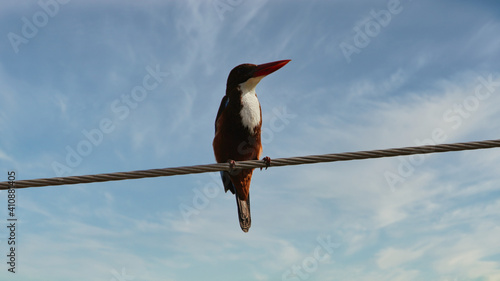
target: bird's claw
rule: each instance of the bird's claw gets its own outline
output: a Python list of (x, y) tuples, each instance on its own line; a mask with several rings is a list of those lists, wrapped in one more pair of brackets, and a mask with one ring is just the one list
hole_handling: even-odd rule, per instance
[(229, 166), (230, 171), (229, 169), (230, 174), (231, 173), (234, 172), (236, 166), (236, 162), (233, 160), (228, 160)]
[[(270, 168), (271, 163), (271, 158), (267, 156), (262, 159), (264, 161), (265, 165), (265, 166), (266, 171), (269, 166)], [(259, 169), (262, 170), (262, 167)]]

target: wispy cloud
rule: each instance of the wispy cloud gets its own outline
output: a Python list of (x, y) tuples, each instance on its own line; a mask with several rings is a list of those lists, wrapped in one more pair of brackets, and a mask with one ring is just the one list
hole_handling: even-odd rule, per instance
[[(289, 65), (261, 83), (257, 91), (262, 105), (264, 126), (273, 133), (264, 146), (264, 155), (279, 157), (408, 146), (433, 142), (451, 142), (498, 138), (499, 116), (498, 22), (496, 3), (401, 1), (404, 10), (348, 64), (338, 45), (353, 34), (353, 27), (388, 5), (391, 1), (286, 2), (220, 1), (234, 5), (221, 20), (211, 1), (110, 1), (71, 1), (14, 56), (6, 34), (22, 29), (22, 17), (31, 17), (41, 8), (36, 2), (2, 3), (0, 31), (4, 38), (0, 54), (0, 131), (0, 161), (5, 168), (18, 169), (20, 179), (53, 176), (52, 161), (65, 161), (67, 144), (74, 146), (85, 137), (81, 131), (97, 128), (103, 118), (115, 119), (110, 104), (143, 83), (146, 66), (158, 66), (170, 75), (119, 124), (72, 173), (87, 174), (206, 163), (214, 161), (211, 147), (214, 117), (224, 92), (228, 72), (240, 62), (260, 63), (280, 59), (293, 59)], [(297, 265), (312, 280), (410, 280), (499, 280), (498, 261), (498, 151), (494, 149), (477, 151), (276, 168), (254, 172), (251, 189), (253, 229), (244, 235), (238, 227), (234, 195), (224, 193), (220, 182), (210, 174), (19, 190), (19, 248), (20, 271), (18, 279), (78, 280), (80, 275), (102, 280), (118, 280), (118, 275), (134, 276), (134, 280), (199, 280), (211, 275), (227, 281), (243, 276), (259, 280), (283, 279), (283, 273)], [(179, 209), (181, 203), (192, 203), (194, 191), (209, 184), (220, 190), (200, 212), (186, 221)], [(323, 263), (313, 258), (318, 237), (329, 236), (341, 246)], [(277, 123), (276, 111), (285, 108), (289, 123)], [(400, 177), (391, 187), (384, 175), (388, 172)], [(60, 269), (56, 273), (46, 270), (56, 263)], [(314, 273), (306, 271), (317, 261)]]

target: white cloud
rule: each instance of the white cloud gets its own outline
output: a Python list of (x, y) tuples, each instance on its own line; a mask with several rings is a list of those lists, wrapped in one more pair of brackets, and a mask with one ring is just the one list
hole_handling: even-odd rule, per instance
[(500, 233), (500, 229), (494, 222), (488, 223), (480, 223), (468, 233), (463, 233), (449, 234), (446, 242), (441, 243), (435, 251), (439, 256), (434, 265), (436, 270), (441, 273), (448, 274), (455, 274), (469, 278), (488, 278), (485, 280), (494, 280), (500, 275), (499, 264), (493, 257), (499, 254), (499, 243), (497, 238)]
[(380, 251), (377, 255), (378, 256), (377, 260), (377, 264), (380, 268), (385, 270), (391, 268), (398, 267), (407, 263), (415, 260), (419, 258), (423, 255), (424, 251), (420, 249), (421, 250), (405, 249), (399, 249), (390, 247)]
[(12, 161), (12, 158), (4, 152), (5, 151), (0, 150), (0, 159), (4, 160), (5, 161)]
[[(399, 17), (350, 64), (346, 63), (337, 45), (361, 17), (368, 15), (373, 2), (291, 2), (284, 6), (270, 1), (243, 1), (220, 20), (211, 1), (89, 2), (72, 2), (14, 56), (9, 45), (1, 55), (0, 127), (2, 132), (0, 160), (13, 163), (23, 177), (51, 175), (51, 161), (64, 161), (66, 144), (74, 147), (82, 139), (81, 130), (95, 128), (96, 122), (110, 114), (109, 104), (143, 79), (145, 66), (158, 64), (172, 75), (123, 122), (75, 169), (75, 173), (95, 173), (125, 169), (152, 168), (212, 161), (213, 122), (229, 69), (239, 62), (265, 62), (267, 58), (294, 59), (287, 67), (287, 74), (261, 85), (264, 120), (270, 122), (272, 109), (284, 105), (297, 116), (265, 145), (266, 156), (275, 157), (373, 149), (415, 145), (415, 141), (432, 138), (436, 127), (446, 132), (445, 142), (498, 138), (500, 98), (496, 91), (459, 119), (443, 120), (443, 114), (469, 101), (478, 84), (478, 77), (498, 76), (498, 21), (484, 10), (493, 6), (459, 3), (452, 9), (443, 4), (408, 5), (407, 17)], [(20, 258), (24, 279), (78, 280), (78, 275), (108, 281), (123, 269), (137, 280), (195, 280), (217, 275), (220, 280), (234, 280), (236, 276), (248, 276), (260, 280), (274, 280), (312, 254), (318, 235), (326, 234), (341, 245), (328, 262), (319, 266), (309, 280), (420, 280), (427, 277), (434, 280), (499, 279), (498, 254), (498, 153), (495, 149), (426, 156), (393, 190), (383, 176), (386, 171), (396, 172), (405, 157), (276, 168), (255, 172), (251, 188), (253, 224), (249, 234), (240, 232), (233, 195), (221, 192), (210, 200), (209, 205), (187, 223), (179, 210), (179, 204), (193, 202), (192, 188), (205, 185), (209, 177), (188, 176), (84, 185), (73, 187), (29, 189), (20, 192)], [(21, 28), (23, 16), (30, 16), (39, 7), (35, 3), (1, 4), (10, 15), (1, 19), (4, 33)], [(440, 20), (444, 10), (453, 25)], [(61, 269), (56, 273), (46, 270), (56, 263)], [(461, 9), (462, 5), (472, 5), (476, 9)]]

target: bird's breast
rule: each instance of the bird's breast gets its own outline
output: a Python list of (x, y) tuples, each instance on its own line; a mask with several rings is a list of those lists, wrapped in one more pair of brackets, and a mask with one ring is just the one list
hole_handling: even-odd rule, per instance
[(256, 127), (261, 125), (261, 110), (259, 102), (255, 92), (249, 92), (241, 95), (241, 102), (242, 106), (241, 109), (240, 114), (242, 121), (242, 125), (248, 129), (251, 134), (253, 134)]

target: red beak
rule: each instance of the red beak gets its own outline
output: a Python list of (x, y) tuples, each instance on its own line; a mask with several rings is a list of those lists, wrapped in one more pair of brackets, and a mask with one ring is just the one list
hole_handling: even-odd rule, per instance
[(264, 76), (268, 75), (276, 71), (292, 60), (279, 60), (281, 61), (277, 61), (263, 64), (257, 65), (257, 69), (256, 67), (253, 77), (257, 77)]

